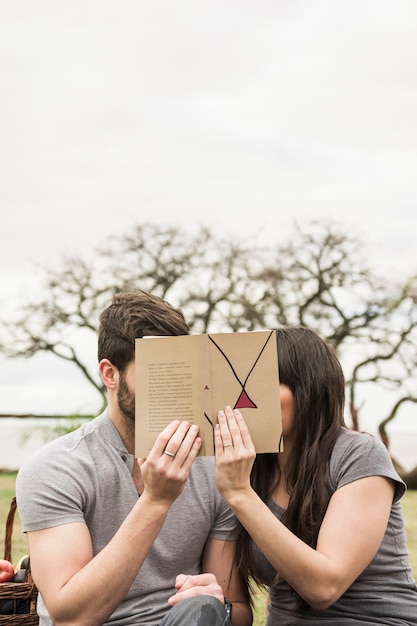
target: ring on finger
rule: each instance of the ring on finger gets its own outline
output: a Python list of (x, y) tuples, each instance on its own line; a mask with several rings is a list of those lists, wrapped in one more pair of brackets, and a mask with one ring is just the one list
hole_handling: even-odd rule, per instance
[(234, 445), (232, 443), (228, 443), (223, 445), (224, 448), (229, 447)]
[(175, 453), (173, 453), (167, 450), (163, 450), (165, 451), (163, 453), (168, 456), (172, 458), (176, 457), (175, 456)]

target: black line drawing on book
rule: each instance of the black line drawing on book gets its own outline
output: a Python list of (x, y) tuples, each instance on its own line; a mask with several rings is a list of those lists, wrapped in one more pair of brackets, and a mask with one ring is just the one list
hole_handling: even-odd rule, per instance
[[(212, 337), (213, 336), (208, 335), (209, 339), (221, 354), (227, 362), (234, 376), (239, 383), (241, 390), (237, 400), (233, 407), (234, 409), (253, 408), (257, 408), (256, 402), (250, 398), (245, 388), (248, 380), (266, 347), (274, 331), (271, 331), (253, 363), (244, 381), (241, 380), (234, 368), (231, 361), (225, 353)], [(206, 413), (205, 414), (206, 419), (213, 425)], [(207, 384), (205, 388), (208, 390)]]

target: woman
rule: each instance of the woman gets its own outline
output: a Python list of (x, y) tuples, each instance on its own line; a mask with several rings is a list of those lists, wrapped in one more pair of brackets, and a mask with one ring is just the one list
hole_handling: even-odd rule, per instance
[(344, 423), (344, 378), (340, 364), (330, 346), (314, 332), (304, 327), (289, 327), (276, 330), (278, 349), (284, 451), (277, 454), (255, 454), (254, 446), (241, 413), (228, 407), (219, 413), (215, 434), (216, 480), (219, 490), (240, 521), (239, 565), (245, 577), (269, 588), (267, 626), (326, 624), (330, 626), (392, 625), (417, 625), (417, 588), (411, 572), (400, 502), (406, 486), (394, 469), (386, 448), (373, 435), (348, 430)]

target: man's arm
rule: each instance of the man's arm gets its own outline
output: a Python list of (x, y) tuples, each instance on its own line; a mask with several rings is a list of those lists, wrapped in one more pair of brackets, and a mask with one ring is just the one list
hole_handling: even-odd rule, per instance
[(94, 558), (89, 531), (85, 523), (71, 523), (43, 530), (27, 533), (33, 578), (44, 600), (51, 618), (56, 626), (86, 623), (99, 626), (110, 616), (125, 596), (130, 587), (162, 525), (169, 507), (165, 505), (155, 506), (142, 496), (109, 544)]
[(249, 596), (247, 587), (234, 566), (234, 558), (236, 547), (236, 541), (225, 541), (213, 539), (207, 539), (202, 562), (202, 574), (194, 576), (178, 575), (177, 580), (177, 592), (169, 601), (172, 606), (180, 601), (193, 596), (204, 594), (216, 596), (223, 604), (226, 597), (233, 604), (232, 619), (233, 626), (251, 626), (253, 619), (252, 611), (249, 600)]
[[(140, 466), (145, 485), (143, 493), (110, 542), (94, 558), (90, 534), (86, 524), (82, 522), (71, 523), (28, 533), (33, 578), (45, 602), (49, 615), (56, 626), (73, 626), (77, 624), (88, 624), (92, 626), (101, 626), (113, 612), (125, 596), (138, 572), (162, 526), (171, 505), (182, 491), (201, 444), (201, 439), (197, 437), (198, 427), (179, 421), (173, 423), (162, 432), (147, 458)], [(177, 451), (174, 459), (163, 453), (168, 442), (174, 442)]]

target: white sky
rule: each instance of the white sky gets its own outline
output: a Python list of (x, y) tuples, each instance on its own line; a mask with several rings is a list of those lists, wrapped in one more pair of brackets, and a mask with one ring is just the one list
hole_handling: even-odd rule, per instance
[[(245, 237), (261, 230), (272, 241), (281, 242), (291, 232), (293, 220), (332, 218), (365, 240), (373, 263), (385, 272), (410, 274), (417, 271), (416, 248), (417, 218), (417, 3), (413, 0), (73, 0), (0, 0), (0, 247), (2, 300), (24, 293), (33, 280), (34, 265), (57, 263), (65, 253), (85, 254), (113, 234), (125, 234), (132, 224), (146, 221), (186, 227), (205, 223), (217, 231)], [(0, 383), (0, 410), (60, 409), (64, 394), (58, 383), (67, 371), (54, 362), (54, 388), (42, 377), (43, 365), (39, 360), (35, 376), (29, 364), (8, 363), (6, 382)], [(81, 397), (76, 408), (86, 408), (89, 402)]]

